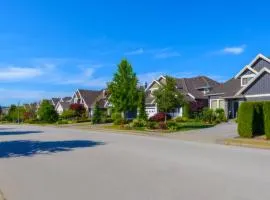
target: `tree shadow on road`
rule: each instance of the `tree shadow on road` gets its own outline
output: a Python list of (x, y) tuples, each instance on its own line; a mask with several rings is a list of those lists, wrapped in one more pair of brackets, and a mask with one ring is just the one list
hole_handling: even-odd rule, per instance
[(0, 131), (0, 136), (15, 135), (21, 135), (30, 134), (39, 133), (43, 133), (43, 131)]
[(103, 145), (106, 143), (97, 141), (82, 140), (62, 141), (40, 141), (22, 140), (19, 140), (15, 141), (8, 141), (0, 142), (0, 158), (5, 158), (20, 157), (27, 156), (25, 157), (33, 156), (37, 154), (48, 154), (60, 152), (72, 151), (73, 149), (80, 148), (85, 148), (94, 147), (98, 145)]

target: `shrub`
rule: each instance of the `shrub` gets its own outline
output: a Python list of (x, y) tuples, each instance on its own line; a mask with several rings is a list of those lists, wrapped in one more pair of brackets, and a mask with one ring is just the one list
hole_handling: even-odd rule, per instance
[(201, 119), (205, 122), (209, 123), (213, 123), (214, 122), (216, 118), (215, 114), (213, 110), (208, 108), (204, 108), (201, 115)]
[(164, 112), (160, 112), (156, 114), (149, 119), (151, 121), (160, 122), (165, 121), (165, 116), (167, 116), (166, 120), (167, 118), (167, 120), (171, 119), (171, 116), (167, 114)]
[(114, 112), (112, 115), (112, 119), (114, 124), (117, 125), (123, 125), (127, 123), (127, 121), (122, 118), (121, 113), (117, 112)]
[(174, 121), (169, 121), (167, 124), (168, 129), (174, 131), (178, 129), (178, 124)]
[(61, 120), (57, 121), (57, 124), (68, 124), (68, 121), (66, 120)]
[(189, 103), (185, 103), (183, 107), (183, 117), (188, 118), (190, 118), (191, 114), (190, 105)]
[(187, 122), (189, 119), (185, 117), (177, 117), (173, 119), (175, 120), (173, 121), (178, 122)]
[(270, 139), (270, 102), (264, 102), (263, 106), (264, 118), (264, 131), (267, 139)]
[(250, 138), (257, 135), (261, 135), (264, 134), (264, 124), (263, 103), (261, 102), (243, 102), (240, 106), (238, 113), (238, 120), (237, 118), (238, 124), (238, 132), (241, 137)]
[(226, 118), (224, 109), (220, 108), (219, 108), (215, 110), (216, 116), (216, 122), (218, 123), (227, 121), (227, 118)]
[(91, 122), (91, 119), (85, 118), (84, 119), (80, 119), (76, 120), (76, 123), (82, 123), (87, 122)]
[(139, 119), (134, 119), (130, 125), (132, 126), (130, 127), (137, 128), (146, 127), (147, 126), (147, 122), (145, 120)]
[(63, 111), (62, 115), (61, 113), (61, 118), (64, 119), (71, 119), (75, 117), (75, 111), (70, 109)]
[(85, 116), (86, 110), (82, 104), (74, 103), (76, 104), (71, 104), (70, 107), (70, 109), (74, 111), (76, 117), (82, 117), (84, 114)]
[(148, 121), (146, 126), (148, 127), (146, 128), (153, 129), (157, 129), (158, 127), (158, 126), (157, 122), (152, 121)]
[(164, 122), (159, 122), (159, 129), (160, 129), (164, 130), (168, 128), (167, 124)]

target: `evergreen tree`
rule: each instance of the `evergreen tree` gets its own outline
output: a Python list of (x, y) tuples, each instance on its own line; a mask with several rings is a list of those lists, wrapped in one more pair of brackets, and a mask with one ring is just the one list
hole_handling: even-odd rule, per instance
[(138, 109), (139, 113), (138, 118), (143, 120), (147, 120), (148, 117), (145, 109), (145, 93), (144, 89), (140, 89), (139, 94)]
[(53, 123), (57, 121), (58, 119), (58, 114), (48, 100), (43, 100), (38, 110), (38, 116), (40, 120), (44, 122)]
[(93, 111), (92, 122), (93, 124), (97, 124), (101, 122), (102, 114), (101, 110), (98, 105), (98, 103), (96, 103)]
[[(176, 85), (176, 81), (174, 78), (167, 76), (166, 77), (166, 84), (160, 86), (153, 94), (155, 97), (158, 109), (160, 112), (164, 112), (166, 113), (171, 111), (176, 108), (183, 106), (184, 102), (184, 98), (182, 94), (177, 90)], [(165, 120), (166, 122), (166, 117)]]
[(118, 66), (118, 70), (114, 75), (113, 80), (108, 85), (108, 89), (110, 96), (109, 100), (110, 102), (113, 106), (115, 111), (121, 113), (122, 113), (122, 117), (125, 118), (125, 113), (129, 111), (136, 111), (138, 103), (138, 91), (137, 86), (138, 80), (135, 73), (133, 71), (131, 64), (125, 59), (121, 61), (121, 62)]

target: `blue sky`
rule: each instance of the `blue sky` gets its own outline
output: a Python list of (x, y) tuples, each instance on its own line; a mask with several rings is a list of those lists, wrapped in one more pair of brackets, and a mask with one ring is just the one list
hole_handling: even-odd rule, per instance
[(270, 2), (266, 1), (221, 1), (199, 1), (192, 0), (186, 1), (168, 0), (144, 1), (140, 0), (132, 1), (116, 0), (112, 2), (107, 0), (91, 1), (48, 0), (44, 1), (28, 0), (9, 0), (0, 2), (0, 105), (6, 105), (20, 101), (29, 102), (46, 97), (71, 95), (78, 88), (99, 89), (105, 87), (106, 82), (110, 80), (117, 64), (123, 58), (127, 58), (132, 64), (141, 82), (150, 81), (161, 74), (167, 74), (179, 77), (189, 77), (203, 74), (220, 81), (225, 81), (237, 73), (243, 66), (247, 64), (259, 53), (270, 56), (270, 41), (269, 10)]

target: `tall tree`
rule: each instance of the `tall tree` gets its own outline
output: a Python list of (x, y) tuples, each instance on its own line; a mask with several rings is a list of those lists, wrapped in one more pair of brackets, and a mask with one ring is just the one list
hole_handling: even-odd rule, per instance
[(98, 103), (96, 103), (93, 111), (92, 122), (93, 124), (97, 124), (101, 122), (102, 112), (98, 105)]
[(139, 95), (138, 108), (139, 113), (138, 118), (143, 120), (147, 120), (148, 117), (145, 109), (145, 91), (142, 87), (139, 91)]
[[(169, 76), (166, 76), (166, 82), (165, 84), (160, 86), (153, 94), (155, 97), (157, 105), (159, 111), (167, 113), (171, 111), (176, 108), (182, 107), (184, 103), (184, 98), (182, 94), (177, 90), (176, 84), (176, 80), (173, 78)], [(166, 122), (166, 117), (165, 120)]]
[(138, 91), (137, 86), (138, 80), (135, 73), (133, 71), (131, 64), (125, 59), (124, 58), (118, 66), (118, 70), (114, 75), (113, 79), (108, 85), (108, 89), (110, 96), (109, 100), (110, 102), (113, 106), (115, 111), (121, 113), (122, 113), (122, 117), (125, 118), (125, 113), (129, 111), (134, 111), (137, 109), (138, 101)]
[(38, 110), (38, 116), (41, 121), (51, 123), (56, 122), (58, 119), (58, 114), (48, 100), (43, 100)]

